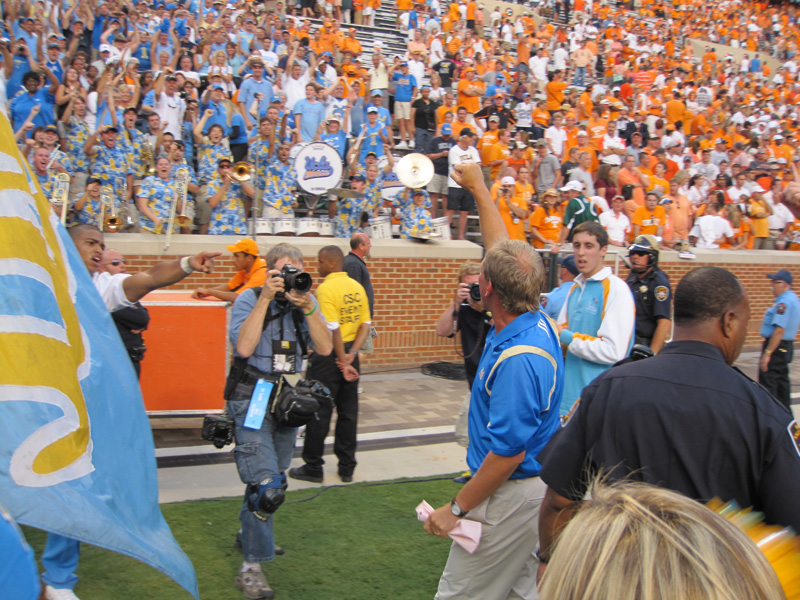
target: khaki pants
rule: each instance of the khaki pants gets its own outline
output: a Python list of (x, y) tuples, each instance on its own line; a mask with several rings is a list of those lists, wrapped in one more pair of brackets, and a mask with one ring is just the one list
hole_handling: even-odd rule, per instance
[(198, 193), (195, 199), (196, 213), (196, 218), (195, 218), (197, 225), (205, 225), (210, 223), (212, 209), (208, 201), (208, 185), (206, 183), (199, 188)]
[(84, 173), (78, 172), (73, 175), (70, 184), (68, 199), (71, 206), (77, 198), (84, 194), (88, 177), (88, 173), (82, 172)]
[(478, 549), (471, 555), (453, 541), (445, 568), (440, 580), (435, 600), (495, 600), (518, 599), (532, 600), (538, 598), (536, 579), (538, 563), (534, 555), (538, 542), (538, 515), (547, 485), (538, 477), (527, 479), (509, 480), (487, 499), (469, 512), (466, 518), (482, 523), (482, 533)]

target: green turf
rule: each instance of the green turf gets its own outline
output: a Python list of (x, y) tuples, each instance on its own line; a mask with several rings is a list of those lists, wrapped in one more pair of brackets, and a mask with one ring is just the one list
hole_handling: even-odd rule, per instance
[[(285, 503), (275, 515), (276, 542), (287, 551), (263, 569), (280, 600), (356, 600), (367, 599), (418, 600), (433, 597), (449, 548), (448, 542), (427, 535), (416, 518), (414, 508), (423, 498), (436, 508), (453, 498), (460, 486), (449, 479), (440, 481), (412, 482), (403, 480), (389, 485), (357, 484), (327, 489), (319, 496), (306, 502), (297, 502), (318, 493), (318, 488), (289, 492)], [(232, 546), (238, 526), (239, 498), (162, 505), (162, 511), (176, 538), (193, 562), (198, 576), (200, 595), (203, 600), (236, 600), (244, 598), (232, 583), (243, 557)], [(131, 558), (84, 544), (78, 571), (80, 580), (74, 592), (83, 600), (154, 599), (186, 599), (191, 597), (171, 580), (154, 569)], [(25, 534), (39, 557), (44, 543), (45, 533), (25, 527)]]

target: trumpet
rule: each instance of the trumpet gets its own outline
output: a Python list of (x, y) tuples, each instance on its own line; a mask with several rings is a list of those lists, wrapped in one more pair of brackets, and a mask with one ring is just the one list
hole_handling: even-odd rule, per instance
[(239, 182), (243, 182), (247, 181), (251, 179), (251, 169), (249, 164), (245, 161), (241, 161), (234, 164), (232, 168), (234, 172), (229, 176)]
[[(115, 233), (119, 231), (121, 224), (120, 219), (116, 216), (114, 194), (113, 186), (108, 185), (101, 187), (102, 220), (103, 226), (103, 230), (110, 233)], [(106, 216), (106, 211), (110, 210), (110, 214)]]
[(70, 184), (70, 176), (66, 173), (59, 173), (54, 176), (54, 181), (51, 190), (51, 195), (50, 202), (54, 207), (60, 205), (60, 218), (62, 225), (66, 226), (66, 222), (69, 209), (68, 196)]

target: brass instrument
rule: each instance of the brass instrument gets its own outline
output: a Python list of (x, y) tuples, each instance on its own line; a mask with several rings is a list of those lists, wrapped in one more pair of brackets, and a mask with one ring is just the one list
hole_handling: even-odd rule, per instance
[(56, 144), (55, 148), (51, 151), (48, 164), (47, 163), (46, 170), (50, 170), (54, 162), (59, 161), (65, 156), (65, 153), (60, 151), (60, 144)]
[(148, 139), (145, 139), (143, 143), (142, 152), (142, 159), (146, 167), (147, 175), (151, 176), (155, 174), (155, 153)]
[(62, 225), (66, 226), (67, 217), (69, 210), (69, 205), (68, 198), (70, 183), (70, 176), (66, 173), (59, 173), (54, 176), (54, 181), (51, 190), (51, 196), (50, 201), (53, 206), (60, 206), (60, 220)]
[(233, 172), (230, 176), (237, 181), (241, 183), (247, 181), (251, 179), (251, 169), (249, 164), (245, 161), (241, 161), (234, 164), (232, 168)]
[[(181, 167), (176, 170), (176, 175), (178, 202), (181, 204), (181, 211), (176, 217), (179, 227), (187, 228), (191, 226), (193, 222), (193, 216), (187, 215), (188, 207), (188, 198), (189, 170), (187, 167)], [(175, 209), (175, 205), (173, 205), (173, 212)]]
[[(101, 221), (103, 225), (103, 230), (110, 233), (115, 233), (119, 231), (121, 225), (121, 221), (116, 215), (114, 193), (112, 186), (106, 185), (101, 188), (102, 217)], [(110, 214), (106, 214), (110, 209)]]

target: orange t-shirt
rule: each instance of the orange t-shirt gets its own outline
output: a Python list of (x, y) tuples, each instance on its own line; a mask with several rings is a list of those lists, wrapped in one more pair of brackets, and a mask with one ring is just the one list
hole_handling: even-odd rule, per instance
[[(533, 212), (529, 220), (530, 228), (534, 229), (547, 240), (553, 243), (557, 243), (561, 232), (563, 219), (560, 207), (554, 208), (548, 216), (543, 206), (539, 206)], [(544, 244), (537, 239), (531, 236), (531, 241), (535, 248), (543, 248)]]
[(471, 82), (466, 79), (461, 79), (458, 84), (458, 93), (457, 97), (459, 106), (464, 106), (468, 112), (473, 114), (479, 111), (481, 106), (480, 96), (468, 96), (462, 92), (469, 87), (478, 87), (482, 89), (486, 89), (482, 82), (475, 80)]
[(666, 216), (665, 210), (663, 206), (657, 205), (652, 212), (645, 206), (641, 206), (636, 209), (632, 222), (633, 225), (639, 225), (640, 229), (639, 234), (643, 234), (656, 235), (659, 227), (665, 224)]

